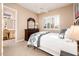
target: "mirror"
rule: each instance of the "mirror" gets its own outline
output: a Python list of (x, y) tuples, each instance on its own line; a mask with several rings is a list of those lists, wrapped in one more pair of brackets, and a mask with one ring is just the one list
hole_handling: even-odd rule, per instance
[(29, 18), (27, 21), (27, 28), (30, 29), (34, 29), (35, 27), (35, 20), (33, 18)]

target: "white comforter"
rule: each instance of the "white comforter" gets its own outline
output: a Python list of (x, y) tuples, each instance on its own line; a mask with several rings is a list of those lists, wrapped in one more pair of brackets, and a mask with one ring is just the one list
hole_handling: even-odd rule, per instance
[[(67, 39), (68, 40), (64, 39), (60, 39), (59, 37), (59, 34), (57, 33), (48, 33), (50, 34), (43, 35), (40, 39), (40, 47), (39, 48), (53, 55), (60, 55), (61, 51), (62, 50), (72, 54), (77, 55), (77, 43), (74, 41), (70, 41)], [(40, 32), (36, 34), (35, 37), (36, 39), (34, 43), (32, 44), (37, 47), (37, 41), (39, 34), (43, 33), (44, 32)], [(28, 45), (31, 45), (31, 43), (32, 42), (28, 41)], [(31, 35), (31, 37), (32, 37), (32, 36)]]

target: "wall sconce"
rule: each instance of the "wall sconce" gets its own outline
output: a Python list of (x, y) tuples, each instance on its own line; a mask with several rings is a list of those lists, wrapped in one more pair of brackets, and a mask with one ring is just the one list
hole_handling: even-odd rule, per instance
[(35, 28), (38, 28), (38, 23), (36, 23)]

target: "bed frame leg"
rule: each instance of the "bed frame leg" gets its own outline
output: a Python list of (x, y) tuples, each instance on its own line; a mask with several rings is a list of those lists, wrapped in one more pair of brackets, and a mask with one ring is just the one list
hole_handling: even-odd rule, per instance
[(27, 47), (30, 47), (28, 44)]
[(34, 46), (27, 45), (27, 47), (33, 47), (33, 49), (36, 49), (36, 47)]
[(33, 48), (36, 49), (35, 45)]

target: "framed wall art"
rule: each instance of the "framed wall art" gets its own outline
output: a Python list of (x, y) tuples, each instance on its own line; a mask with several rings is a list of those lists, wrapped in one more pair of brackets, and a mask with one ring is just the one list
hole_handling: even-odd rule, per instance
[(75, 19), (79, 18), (79, 3), (76, 3), (75, 6)]

